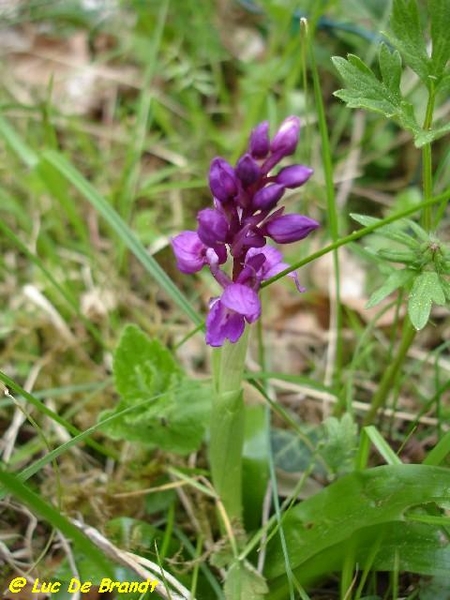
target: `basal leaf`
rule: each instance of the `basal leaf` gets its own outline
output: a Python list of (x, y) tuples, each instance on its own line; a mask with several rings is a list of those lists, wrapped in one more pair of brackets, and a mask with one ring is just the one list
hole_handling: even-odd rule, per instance
[(186, 454), (195, 450), (200, 446), (209, 420), (211, 400), (211, 387), (200, 382), (182, 378), (164, 393), (145, 402), (129, 398), (125, 401), (121, 400), (114, 409), (103, 411), (100, 417), (101, 420), (116, 414), (118, 417), (102, 428), (113, 438), (142, 443), (152, 448), (157, 447), (164, 451), (182, 454)]
[(190, 380), (185, 376), (172, 355), (158, 340), (151, 339), (136, 326), (130, 325), (124, 331), (114, 356), (113, 368), (116, 385), (121, 397), (116, 407), (101, 414), (101, 420), (114, 416), (117, 416), (102, 428), (113, 438), (135, 441), (170, 452), (185, 454), (198, 448), (202, 440), (209, 418), (211, 389), (209, 385), (199, 381)]
[(416, 0), (394, 0), (393, 5), (391, 19), (391, 27), (393, 34), (388, 36), (393, 45), (399, 50), (405, 63), (414, 71), (418, 74), (425, 85), (429, 86), (430, 81), (428, 77), (430, 74), (430, 59), (427, 54), (426, 43), (421, 23), (417, 2)]
[(409, 298), (408, 305), (408, 312), (411, 322), (416, 330), (423, 329), (428, 321), (430, 315), (432, 303), (443, 305), (445, 304), (445, 295), (439, 277), (435, 271), (423, 271), (414, 281)]
[(166, 391), (174, 375), (179, 377), (182, 372), (170, 351), (156, 339), (151, 339), (135, 325), (128, 325), (123, 332), (114, 355), (113, 370), (116, 387), (121, 396), (144, 400)]
[[(267, 546), (265, 575), (268, 579), (272, 599), (285, 598), (283, 587), (286, 583), (285, 568), (285, 552), (287, 551), (294, 575), (300, 577), (308, 574), (307, 565), (312, 560), (323, 567), (325, 555), (332, 547), (343, 556), (342, 548), (354, 536), (359, 536), (368, 526), (373, 528), (368, 543), (376, 544), (379, 527), (386, 527), (387, 531), (404, 521), (406, 510), (434, 503), (438, 506), (447, 506), (450, 483), (450, 469), (420, 465), (389, 465), (350, 474), (343, 477), (317, 494), (299, 503), (286, 513), (282, 523), (285, 542), (285, 549), (277, 536), (272, 537)], [(400, 557), (407, 556), (407, 549), (403, 544), (404, 538), (402, 533), (394, 536), (391, 542)]]
[[(363, 571), (367, 568), (372, 572), (377, 570), (384, 571), (391, 571), (398, 570), (430, 576), (448, 574), (450, 567), (450, 545), (440, 543), (441, 533), (441, 528), (437, 526), (427, 526), (420, 523), (394, 521), (363, 528), (354, 533), (348, 540), (335, 545), (316, 555), (304, 563), (298, 573), (299, 581), (302, 585), (308, 587), (313, 585), (326, 576), (341, 571), (348, 556), (354, 556), (355, 570)], [(278, 600), (273, 584), (271, 585), (271, 599)], [(431, 600), (442, 600), (441, 596), (434, 596)], [(279, 581), (280, 589), (284, 583)]]
[(399, 269), (392, 272), (381, 287), (372, 294), (365, 308), (372, 308), (378, 304), (388, 296), (398, 289), (403, 287), (409, 284), (415, 276), (415, 271), (406, 268), (404, 269)]

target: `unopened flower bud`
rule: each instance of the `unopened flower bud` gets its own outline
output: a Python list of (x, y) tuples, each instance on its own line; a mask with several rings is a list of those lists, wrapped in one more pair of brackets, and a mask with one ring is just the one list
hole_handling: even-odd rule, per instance
[(297, 214), (289, 214), (287, 215), (282, 215), (266, 223), (265, 228), (265, 232), (277, 243), (285, 244), (295, 242), (303, 239), (308, 236), (311, 232), (319, 227), (319, 223), (311, 218)]
[(305, 183), (310, 177), (313, 173), (313, 169), (303, 165), (292, 165), (282, 169), (276, 176), (276, 182), (288, 188), (295, 188), (299, 187)]
[(266, 210), (270, 210), (274, 208), (283, 195), (285, 190), (284, 186), (277, 183), (273, 183), (275, 184), (270, 184), (261, 189), (254, 195), (252, 203), (252, 207), (255, 209)]
[(218, 200), (222, 202), (227, 202), (233, 199), (236, 195), (238, 191), (238, 182), (233, 168), (225, 159), (218, 157), (212, 160), (209, 173), (209, 183), (211, 191)]
[(272, 152), (280, 157), (288, 156), (294, 153), (299, 140), (300, 124), (299, 118), (295, 116), (290, 116), (284, 120), (272, 141), (270, 148)]
[(206, 246), (213, 247), (219, 243), (224, 243), (226, 240), (228, 232), (228, 221), (222, 213), (215, 209), (206, 208), (200, 211), (197, 216), (198, 226), (197, 232), (200, 239)]
[(250, 186), (257, 181), (260, 176), (260, 168), (255, 160), (251, 156), (250, 154), (244, 154), (239, 160), (234, 171), (244, 187)]
[(266, 157), (269, 152), (270, 148), (269, 129), (269, 124), (266, 120), (255, 127), (252, 131), (250, 136), (249, 151), (252, 156), (256, 159), (262, 159)]

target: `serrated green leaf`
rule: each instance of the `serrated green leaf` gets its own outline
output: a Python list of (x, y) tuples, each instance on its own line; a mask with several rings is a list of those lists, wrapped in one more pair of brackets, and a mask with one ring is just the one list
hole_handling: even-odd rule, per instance
[(202, 441), (209, 419), (212, 392), (210, 386), (184, 378), (164, 393), (145, 402), (130, 398), (120, 401), (114, 409), (103, 411), (100, 416), (100, 421), (117, 414), (117, 418), (102, 429), (114, 439), (123, 439), (128, 441), (142, 443), (152, 448), (157, 447), (165, 451), (184, 455), (198, 449)]
[(423, 82), (428, 87), (430, 83), (428, 77), (430, 74), (430, 59), (427, 54), (426, 43), (420, 20), (419, 12), (416, 0), (394, 0), (393, 5), (391, 19), (391, 27), (393, 34), (388, 36), (391, 42), (400, 52), (404, 61), (411, 69), (417, 73)]
[(250, 563), (241, 561), (235, 561), (227, 573), (224, 586), (225, 596), (226, 600), (263, 600), (264, 596), (268, 593), (268, 588), (264, 578)]
[(356, 450), (358, 428), (350, 413), (345, 413), (341, 419), (334, 417), (329, 417), (323, 422), (324, 436), (323, 444), (320, 447), (320, 454), (334, 475), (342, 475), (349, 471), (353, 470), (354, 458)]
[(114, 354), (113, 367), (114, 378), (116, 387), (122, 397), (132, 397), (135, 401), (148, 399), (167, 390), (173, 377), (180, 376), (182, 372), (170, 351), (156, 339), (151, 339), (135, 325), (128, 325), (124, 330)]
[(400, 83), (402, 71), (402, 61), (399, 52), (395, 50), (391, 51), (385, 43), (380, 44), (379, 59), (380, 70), (383, 82), (395, 97), (400, 101)]
[(185, 454), (198, 448), (202, 440), (209, 417), (212, 390), (209, 385), (186, 378), (169, 350), (157, 340), (151, 339), (135, 325), (129, 325), (123, 333), (114, 356), (113, 369), (117, 389), (121, 395), (121, 399), (115, 408), (103, 412), (100, 417), (101, 421), (115, 414), (116, 418), (104, 426), (104, 431), (114, 438), (135, 441), (170, 452)]
[[(351, 108), (362, 108), (382, 114), (388, 118), (394, 118), (405, 128), (417, 134), (420, 130), (415, 118), (413, 106), (408, 102), (402, 100), (398, 91), (393, 91), (385, 83), (378, 80), (372, 70), (357, 56), (349, 54), (347, 60), (341, 57), (333, 57), (332, 61), (345, 83), (346, 89), (337, 90), (334, 95), (344, 101)], [(395, 70), (392, 80), (388, 78), (390, 86), (393, 86), (398, 74)], [(387, 63), (388, 59), (385, 55), (383, 67), (386, 78), (387, 76)], [(395, 57), (390, 61), (396, 61)]]
[(435, 77), (440, 78), (442, 75), (447, 63), (450, 59), (450, 38), (448, 29), (450, 22), (450, 2), (447, 0), (428, 0), (428, 7), (431, 23), (431, 27), (432, 49), (431, 58), (433, 73)]
[(409, 269), (400, 269), (392, 272), (382, 286), (372, 294), (366, 306), (367, 309), (374, 307), (391, 294), (398, 289), (403, 287), (409, 284), (415, 276), (415, 272)]
[(445, 295), (448, 302), (450, 302), (450, 283), (443, 278), (441, 278), (440, 283)]
[(411, 322), (416, 330), (421, 330), (427, 323), (430, 315), (432, 303), (443, 305), (445, 304), (445, 295), (441, 285), (440, 279), (436, 272), (432, 271), (424, 271), (414, 281), (409, 298), (408, 305), (408, 312)]

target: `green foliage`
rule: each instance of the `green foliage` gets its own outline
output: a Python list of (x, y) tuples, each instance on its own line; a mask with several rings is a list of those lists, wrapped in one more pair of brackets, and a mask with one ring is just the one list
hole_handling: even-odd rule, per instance
[(211, 396), (210, 386), (186, 377), (169, 351), (156, 339), (151, 340), (136, 326), (128, 325), (123, 333), (114, 356), (113, 370), (117, 389), (121, 396), (121, 400), (114, 409), (103, 411), (101, 421), (116, 415), (116, 418), (103, 426), (104, 431), (113, 438), (139, 442), (153, 448), (157, 447), (163, 450), (181, 454), (186, 454), (198, 448), (202, 442), (209, 415)]
[(357, 442), (358, 427), (349, 413), (346, 413), (339, 419), (335, 417), (330, 417), (325, 420), (323, 424), (324, 434), (324, 440), (319, 450), (322, 458), (329, 468), (332, 474), (337, 475), (342, 475), (352, 470)]
[[(403, 219), (397, 222), (384, 226), (377, 230), (378, 235), (389, 241), (389, 247), (379, 248), (376, 253), (383, 261), (405, 264), (402, 269), (392, 268), (386, 280), (380, 288), (374, 292), (369, 300), (367, 307), (373, 307), (395, 291), (402, 289), (409, 295), (408, 306), (408, 312), (411, 322), (416, 330), (423, 329), (429, 320), (432, 304), (443, 305), (450, 300), (450, 289), (448, 279), (450, 272), (450, 249), (433, 235), (428, 234), (416, 223), (409, 219)], [(369, 226), (381, 220), (361, 215), (352, 214), (353, 219), (365, 226)], [(392, 247), (392, 240), (397, 244), (398, 248)]]
[(350, 108), (362, 108), (382, 114), (388, 118), (393, 118), (403, 127), (416, 135), (420, 134), (420, 129), (415, 118), (412, 104), (402, 99), (399, 89), (401, 70), (401, 59), (399, 53), (394, 51), (391, 56), (386, 44), (381, 44), (379, 57), (382, 80), (378, 79), (372, 70), (358, 57), (354, 55), (349, 55), (347, 60), (341, 57), (333, 57), (333, 62), (347, 86), (346, 89), (338, 90), (333, 94), (346, 102)]
[[(425, 527), (421, 524), (404, 522), (406, 511), (411, 510), (415, 514), (421, 505), (426, 514), (429, 505), (446, 507), (448, 503), (448, 487), (450, 483), (450, 473), (448, 469), (418, 465), (390, 465), (353, 473), (343, 477), (320, 492), (297, 505), (287, 512), (282, 523), (285, 541), (291, 566), (300, 583), (310, 584), (330, 572), (339, 570), (351, 552), (355, 564), (364, 565), (376, 549), (375, 564), (386, 570), (394, 569), (395, 560), (399, 560), (402, 569), (426, 574), (445, 574), (450, 566), (450, 548), (447, 544), (439, 545), (440, 528), (432, 525)], [(278, 538), (272, 538), (267, 549), (266, 575), (269, 583), (271, 600), (286, 598), (285, 556)]]
[(226, 600), (261, 600), (266, 596), (268, 589), (264, 579), (248, 561), (235, 561), (230, 568), (227, 574), (224, 586), (225, 596)]
[(400, 126), (413, 134), (416, 146), (420, 147), (446, 134), (450, 129), (448, 124), (437, 124), (425, 123), (423, 128), (418, 125), (412, 104), (401, 92), (402, 61), (418, 75), (422, 83), (428, 90), (432, 102), (439, 91), (448, 89), (450, 74), (447, 67), (450, 56), (450, 42), (446, 30), (450, 17), (450, 7), (447, 0), (434, 0), (427, 4), (431, 23), (432, 52), (430, 57), (427, 50), (427, 42), (420, 15), (417, 0), (394, 0), (392, 9), (390, 42), (395, 47), (391, 50), (385, 43), (380, 44), (379, 55), (380, 80), (373, 70), (357, 56), (349, 54), (347, 60), (341, 57), (333, 57), (333, 62), (347, 88), (336, 91), (335, 95), (342, 100), (351, 108), (361, 108), (382, 114), (389, 119), (394, 119)]

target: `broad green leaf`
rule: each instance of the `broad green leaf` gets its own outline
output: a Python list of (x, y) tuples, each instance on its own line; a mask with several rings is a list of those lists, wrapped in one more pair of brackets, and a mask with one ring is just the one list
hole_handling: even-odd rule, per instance
[[(172, 384), (169, 390), (156, 397), (149, 397), (148, 402), (134, 402), (134, 398), (128, 398), (120, 401), (115, 409), (103, 411), (100, 417), (101, 421), (112, 416), (118, 416), (102, 429), (113, 438), (137, 442), (147, 445), (152, 448), (157, 447), (165, 451), (181, 454), (186, 454), (195, 450), (201, 445), (209, 419), (211, 388), (198, 382), (182, 378), (177, 384)], [(120, 412), (133, 407), (134, 403), (137, 409), (129, 411), (121, 417)]]
[(135, 326), (130, 325), (124, 331), (114, 356), (113, 369), (117, 388), (122, 397), (115, 408), (103, 412), (100, 417), (102, 421), (113, 416), (118, 417), (101, 426), (113, 438), (135, 441), (170, 452), (185, 454), (197, 449), (201, 444), (209, 418), (211, 398), (211, 387), (199, 381), (189, 380), (182, 372), (169, 351), (157, 340), (151, 340)]
[(341, 57), (333, 57), (332, 60), (334, 65), (340, 74), (347, 88), (334, 92), (334, 95), (345, 101), (350, 108), (363, 108), (375, 111), (383, 114), (388, 117), (392, 117), (398, 114), (398, 100), (377, 78), (371, 69), (357, 56), (349, 54), (347, 60)]
[[(348, 561), (349, 557), (353, 557), (354, 571), (362, 571), (368, 568), (371, 572), (400, 570), (430, 576), (447, 576), (450, 568), (450, 546), (442, 543), (442, 527), (402, 521), (394, 521), (361, 528), (345, 541), (329, 547), (305, 562), (296, 574), (300, 584), (308, 587), (319, 584), (320, 580), (334, 573), (339, 573)], [(270, 600), (285, 600), (286, 578), (281, 577), (270, 583)]]
[(445, 305), (445, 296), (438, 274), (433, 271), (423, 271), (414, 281), (409, 298), (408, 305), (408, 312), (411, 322), (416, 330), (422, 330), (428, 321), (430, 315), (432, 303), (434, 302), (439, 305)]
[(245, 561), (235, 561), (228, 571), (226, 575), (224, 587), (225, 596), (226, 600), (262, 600), (268, 592), (268, 588), (264, 578), (256, 570), (251, 564)]
[(269, 475), (269, 467), (270, 445), (268, 416), (266, 405), (261, 402), (256, 404), (245, 404), (245, 433), (243, 453), (243, 479), (245, 483), (243, 491), (244, 520), (247, 530), (254, 530), (260, 527), (264, 500), (267, 490)]
[(135, 325), (128, 325), (123, 331), (114, 355), (113, 370), (116, 388), (121, 395), (126, 398), (130, 397), (140, 401), (165, 392), (169, 388), (172, 381), (177, 379), (181, 376), (182, 372), (170, 351), (156, 339), (151, 339)]
[[(386, 527), (386, 532), (403, 520), (406, 510), (432, 503), (442, 507), (447, 505), (450, 486), (450, 469), (420, 465), (389, 465), (350, 474), (343, 477), (317, 494), (301, 502), (286, 513), (282, 523), (286, 547), (294, 574), (299, 577), (307, 573), (306, 566), (313, 559), (320, 564), (327, 551), (333, 547), (342, 554), (342, 545), (361, 533), (365, 528), (374, 527), (368, 541), (376, 544), (378, 527)], [(286, 597), (272, 592), (285, 581), (285, 553), (277, 535), (268, 542), (265, 573), (271, 590), (271, 599)], [(408, 555), (403, 543), (404, 537), (403, 533), (393, 537), (392, 543), (401, 558)], [(446, 561), (450, 561), (447, 550)]]
[(450, 38), (449, 34), (450, 14), (450, 2), (447, 0), (428, 0), (428, 8), (431, 24), (432, 51), (431, 56), (433, 75), (439, 79), (442, 75), (447, 63), (450, 58)]
[(398, 289), (406, 286), (411, 282), (415, 275), (414, 271), (406, 268), (393, 271), (389, 276), (381, 287), (372, 294), (365, 308), (372, 308), (378, 304), (388, 296)]
[(425, 37), (422, 28), (417, 2), (416, 0), (394, 0), (393, 5), (391, 19), (391, 28), (394, 36), (389, 35), (389, 38), (392, 43), (400, 52), (405, 63), (414, 71), (418, 74), (424, 84), (428, 86), (430, 82), (428, 78), (430, 74), (430, 60), (427, 53)]

